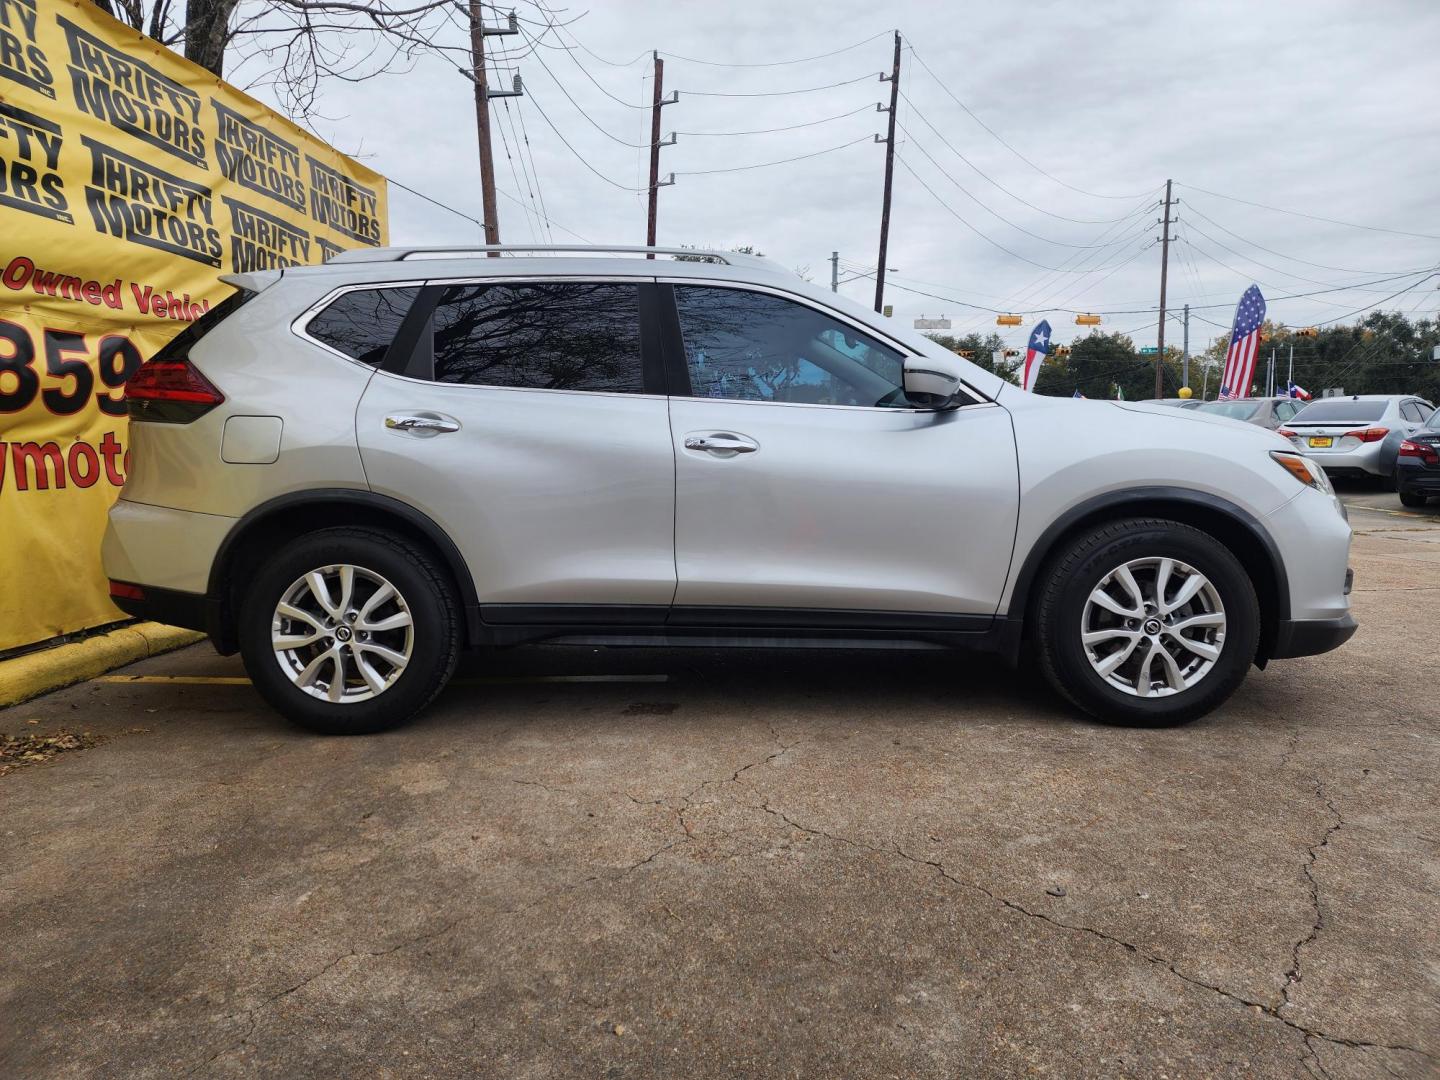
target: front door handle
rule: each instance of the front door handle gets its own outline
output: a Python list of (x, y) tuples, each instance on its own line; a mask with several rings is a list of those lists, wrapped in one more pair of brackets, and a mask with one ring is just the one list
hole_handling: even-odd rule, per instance
[(683, 445), (686, 449), (706, 452), (721, 456), (733, 456), (737, 454), (753, 453), (759, 449), (758, 443), (745, 436), (729, 432), (714, 432), (710, 433), (693, 433), (685, 436)]
[(459, 431), (461, 426), (459, 422), (453, 418), (436, 413), (416, 413), (412, 414), (394, 414), (386, 416), (384, 422), (387, 429), (402, 432), (412, 433), (417, 435), (428, 436)]

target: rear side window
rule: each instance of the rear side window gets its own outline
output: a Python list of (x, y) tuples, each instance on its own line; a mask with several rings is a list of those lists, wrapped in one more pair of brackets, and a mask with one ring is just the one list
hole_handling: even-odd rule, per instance
[(192, 347), (257, 294), (241, 288), (211, 308), (198, 319), (188, 324), (155, 355), (154, 359), (163, 360), (187, 355)]
[(445, 287), (433, 315), (434, 380), (438, 382), (512, 388), (625, 393), (643, 393), (638, 286), (632, 284), (563, 282), (526, 284), (470, 284)]
[(1295, 416), (1294, 421), (1298, 423), (1339, 422), (1353, 422), (1378, 420), (1386, 410), (1387, 402), (1380, 400), (1339, 400), (1333, 399), (1313, 403), (1305, 407)]
[(364, 363), (375, 365), (381, 362), (394, 339), (407, 312), (420, 292), (419, 286), (353, 290), (342, 294), (311, 319), (306, 328), (308, 335), (342, 353)]

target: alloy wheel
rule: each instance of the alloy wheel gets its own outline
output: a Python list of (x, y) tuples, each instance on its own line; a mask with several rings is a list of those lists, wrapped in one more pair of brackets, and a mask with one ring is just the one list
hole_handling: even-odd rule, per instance
[(271, 619), (271, 644), (278, 664), (292, 684), (310, 696), (333, 703), (355, 703), (373, 698), (392, 686), (409, 664), (414, 646), (413, 622), (410, 608), (398, 589), (379, 573), (355, 565), (337, 564), (313, 569), (295, 580), (282, 594)]
[(1212, 670), (1223, 649), (1227, 617), (1219, 593), (1207, 577), (1194, 567), (1174, 558), (1150, 557), (1128, 561), (1102, 577), (1087, 599), (1082, 613), (1080, 631), (1085, 654), (1095, 672), (1110, 686), (1137, 697), (1159, 697), (1180, 693), (1193, 687)]

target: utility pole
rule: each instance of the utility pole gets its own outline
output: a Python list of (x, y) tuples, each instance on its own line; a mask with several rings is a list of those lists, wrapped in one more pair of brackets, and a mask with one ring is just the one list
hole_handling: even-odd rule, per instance
[(832, 255), (830, 259), (831, 265), (831, 286), (832, 292), (838, 292), (838, 251), (832, 251)]
[(656, 51), (652, 53), (654, 66), (652, 106), (651, 141), (646, 245), (652, 247), (656, 244), (658, 200), (658, 191), (661, 186), (667, 186), (674, 183), (674, 176), (663, 182), (659, 179), (659, 154), (662, 146), (675, 144), (677, 137), (673, 132), (669, 140), (661, 141), (661, 111), (663, 107), (678, 100), (678, 92), (669, 101), (663, 98), (663, 61)]
[(1172, 181), (1167, 179), (1165, 194), (1162, 239), (1162, 262), (1160, 283), (1158, 332), (1154, 395), (1157, 399), (1163, 397), (1163, 361), (1165, 349), (1166, 297), (1168, 269), (1168, 249), (1170, 240), (1169, 227), (1171, 223), (1170, 213), (1172, 192)]
[[(894, 48), (892, 70), (889, 80), (891, 84), (890, 104), (888, 110), (877, 103), (877, 111), (888, 111), (888, 134), (883, 141), (877, 134), (874, 141), (886, 143), (885, 169), (874, 309), (878, 313), (883, 310), (883, 301), (893, 180), (896, 120), (899, 86), (901, 47), (901, 36), (897, 30), (894, 34)], [(880, 77), (882, 82), (887, 80), (883, 72)]]
[(487, 245), (498, 245), (500, 241), (488, 102), (490, 98), (516, 96), (522, 93), (519, 74), (515, 75), (515, 85), (513, 91), (495, 91), (488, 88), (485, 61), (485, 38), (491, 36), (507, 36), (520, 33), (516, 16), (513, 12), (509, 15), (508, 26), (503, 28), (486, 28), (483, 24), (483, 6), (480, 0), (470, 0), (469, 9), (472, 61), (471, 79), (473, 80), (478, 132), (485, 241)]
[(1188, 303), (1183, 307), (1183, 338), (1182, 361), (1182, 373), (1181, 386), (1189, 386), (1190, 355), (1189, 350), (1189, 325), (1190, 307)]
[(1289, 393), (1289, 387), (1293, 385), (1294, 363), (1294, 345), (1292, 340), (1289, 346), (1289, 359), (1287, 385), (1287, 397)]

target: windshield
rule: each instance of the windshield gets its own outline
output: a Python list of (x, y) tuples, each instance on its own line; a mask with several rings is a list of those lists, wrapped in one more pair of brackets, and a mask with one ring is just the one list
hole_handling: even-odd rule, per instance
[(1432, 411), (1425, 424), (1425, 429), (1440, 431), (1440, 407)]
[(1207, 402), (1197, 407), (1195, 411), (1222, 416), (1238, 420), (1248, 420), (1260, 410), (1260, 403), (1255, 401), (1238, 400)]
[(1332, 399), (1315, 402), (1305, 407), (1292, 418), (1292, 423), (1356, 422), (1378, 420), (1384, 413), (1388, 403), (1383, 400)]

